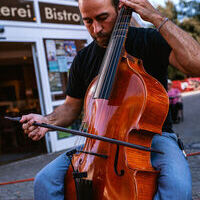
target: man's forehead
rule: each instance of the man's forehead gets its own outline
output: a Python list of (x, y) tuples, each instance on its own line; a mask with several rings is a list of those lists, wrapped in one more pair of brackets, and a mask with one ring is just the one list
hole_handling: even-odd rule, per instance
[(88, 17), (89, 16), (95, 16), (101, 14), (103, 12), (110, 12), (114, 7), (111, 2), (113, 1), (111, 0), (79, 0), (79, 8), (82, 15), (83, 17), (83, 15)]
[(79, 6), (80, 7), (85, 5), (86, 4), (94, 4), (94, 5), (98, 3), (105, 4), (110, 4), (111, 2), (111, 5), (113, 0), (78, 0)]
[[(88, 2), (90, 0), (78, 0), (78, 3)], [(115, 0), (102, 0), (100, 1), (105, 2), (106, 1), (107, 2), (111, 2)], [(94, 2), (96, 0), (91, 0)]]

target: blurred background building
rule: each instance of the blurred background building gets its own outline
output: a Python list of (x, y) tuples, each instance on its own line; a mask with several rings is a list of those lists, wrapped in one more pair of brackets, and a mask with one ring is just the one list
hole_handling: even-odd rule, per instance
[[(4, 116), (19, 116), (30, 113), (48, 114), (57, 106), (63, 103), (65, 99), (65, 92), (70, 66), (74, 57), (79, 50), (92, 41), (92, 40), (82, 22), (78, 7), (77, 0), (61, 0), (57, 1), (53, 0), (1, 0), (0, 3), (0, 161), (3, 163), (35, 155), (46, 152), (53, 152), (69, 148), (73, 146), (76, 138), (69, 134), (58, 132), (59, 133), (51, 132), (47, 133), (45, 138), (38, 142), (33, 142), (23, 134), (20, 124), (14, 123), (4, 119)], [(70, 128), (78, 128), (79, 121), (78, 121)], [(137, 26), (140, 26), (137, 20), (133, 20)]]
[(55, 1), (50, 0), (46, 1), (42, 0), (28, 1), (30, 0), (1, 0), (0, 3), (0, 159), (1, 162), (5, 162), (23, 157), (31, 156), (46, 152), (53, 152), (68, 148), (74, 145), (75, 138), (70, 136), (69, 134), (49, 132), (44, 139), (38, 142), (34, 142), (25, 136), (19, 124), (5, 120), (3, 116), (19, 116), (30, 113), (35, 113), (48, 114), (57, 106), (63, 103), (65, 98), (65, 93), (69, 70), (72, 61), (78, 50), (84, 47), (91, 39), (86, 29), (83, 25), (76, 1)]

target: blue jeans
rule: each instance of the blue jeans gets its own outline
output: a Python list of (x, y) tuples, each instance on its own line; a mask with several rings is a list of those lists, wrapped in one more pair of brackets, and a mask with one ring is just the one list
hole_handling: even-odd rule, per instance
[[(192, 200), (192, 184), (190, 170), (186, 159), (179, 147), (177, 143), (177, 139), (176, 135), (172, 133), (168, 133), (164, 132), (161, 136), (156, 134), (153, 138), (152, 144), (152, 148), (159, 150), (165, 153), (165, 154), (152, 153), (151, 158), (152, 164), (155, 169), (161, 171), (158, 179), (158, 188), (153, 200)], [(69, 166), (70, 162), (65, 153), (64, 153), (50, 163), (38, 173), (35, 179), (34, 186), (34, 200), (64, 200), (64, 177)]]

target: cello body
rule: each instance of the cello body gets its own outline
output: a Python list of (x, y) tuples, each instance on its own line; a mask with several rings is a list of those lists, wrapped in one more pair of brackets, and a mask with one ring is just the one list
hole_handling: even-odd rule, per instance
[[(158, 81), (145, 72), (141, 60), (133, 57), (126, 53), (120, 57), (114, 82), (109, 99), (102, 99), (94, 98), (94, 95), (97, 82), (97, 78), (91, 83), (87, 91), (84, 104), (84, 122), (87, 128), (87, 132), (136, 144), (147, 147), (151, 147), (151, 144), (154, 134), (161, 134), (162, 126), (167, 115), (169, 102), (166, 91)], [(86, 152), (95, 152), (103, 155), (107, 155), (107, 158), (81, 153), (74, 155), (72, 160), (73, 168), (80, 172), (87, 172), (87, 177), (83, 178), (90, 181), (92, 185), (92, 195), (89, 199), (100, 200), (152, 200), (157, 188), (156, 180), (159, 172), (154, 170), (151, 164), (151, 153), (139, 150), (108, 143), (91, 139), (87, 139), (83, 149)], [(76, 185), (72, 176), (72, 167), (71, 165), (66, 175), (65, 188), (65, 199), (75, 200), (76, 199), (88, 199), (84, 197), (77, 197), (77, 190)]]

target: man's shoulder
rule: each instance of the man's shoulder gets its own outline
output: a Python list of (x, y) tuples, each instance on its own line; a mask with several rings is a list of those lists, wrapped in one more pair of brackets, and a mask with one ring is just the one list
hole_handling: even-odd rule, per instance
[(130, 26), (129, 29), (129, 31), (140, 32), (154, 32), (157, 30), (155, 28), (145, 27), (138, 27)]
[(131, 54), (133, 53), (135, 57), (142, 58), (144, 58), (144, 52), (147, 52), (151, 47), (153, 42), (158, 40), (159, 38), (159, 37), (156, 32), (157, 32), (156, 30), (152, 28), (136, 27), (129, 27), (128, 34), (127, 33), (126, 48), (127, 52)]
[(139, 34), (140, 35), (147, 35), (145, 34), (152, 35), (159, 35), (159, 32), (154, 28), (150, 28), (138, 27), (134, 27), (130, 26), (128, 31), (129, 33), (129, 35), (134, 35), (132, 36), (137, 35)]
[(73, 64), (71, 68), (74, 69), (84, 71), (85, 68), (87, 68), (88, 64), (89, 61), (91, 56), (93, 56), (94, 52), (95, 46), (94, 42), (92, 42), (85, 47), (78, 51), (77, 54), (74, 59)]

